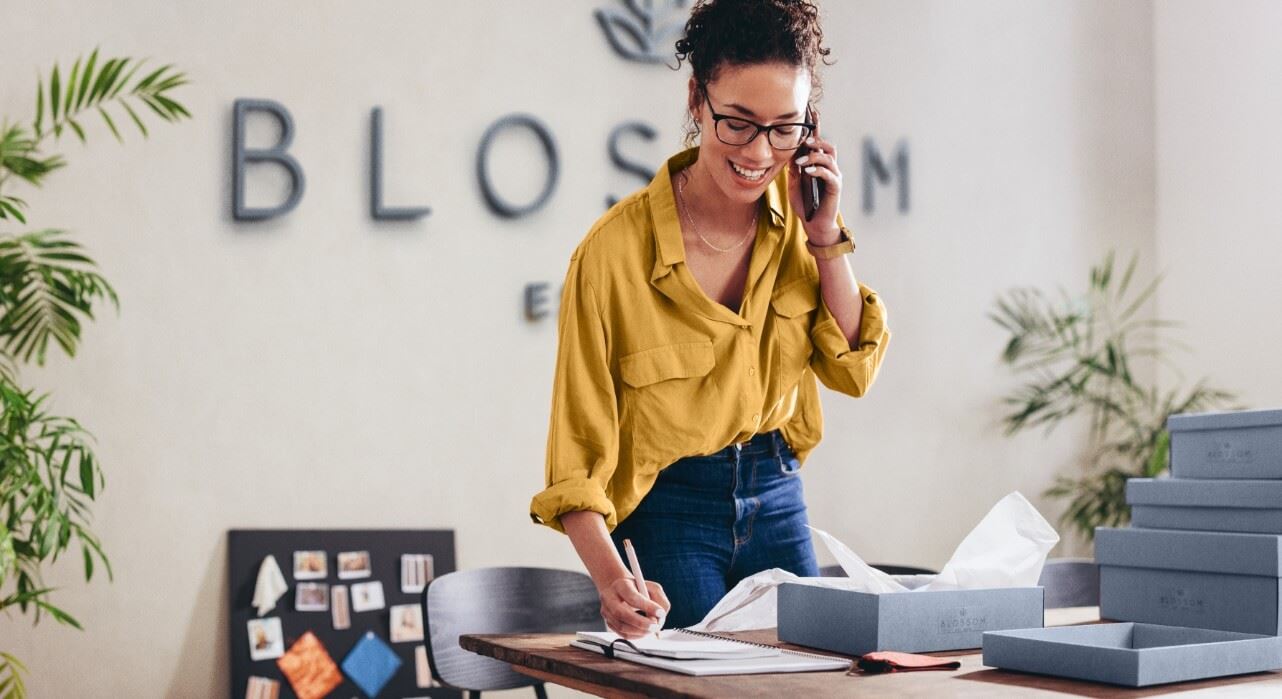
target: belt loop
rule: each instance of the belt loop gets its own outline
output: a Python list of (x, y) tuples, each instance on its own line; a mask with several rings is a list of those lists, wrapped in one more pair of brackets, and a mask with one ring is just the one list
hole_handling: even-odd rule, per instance
[(772, 431), (772, 444), (775, 458), (779, 466), (781, 473), (786, 474), (790, 472), (787, 464), (785, 464), (781, 443), (783, 439), (779, 430)]

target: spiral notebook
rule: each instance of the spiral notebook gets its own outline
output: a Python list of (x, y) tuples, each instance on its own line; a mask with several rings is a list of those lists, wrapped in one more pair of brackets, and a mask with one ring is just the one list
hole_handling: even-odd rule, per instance
[(853, 662), (847, 659), (784, 649), (685, 629), (664, 630), (657, 639), (652, 637), (630, 641), (609, 632), (579, 632), (571, 646), (635, 663), (695, 676), (848, 670)]

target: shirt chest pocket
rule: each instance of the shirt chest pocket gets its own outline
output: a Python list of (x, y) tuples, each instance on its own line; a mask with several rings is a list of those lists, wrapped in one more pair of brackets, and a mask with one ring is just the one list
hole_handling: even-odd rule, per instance
[(801, 278), (779, 287), (773, 294), (770, 302), (774, 317), (775, 361), (774, 376), (778, 377), (780, 394), (789, 391), (797, 382), (808, 365), (813, 351), (810, 330), (813, 323), (813, 315), (819, 304), (819, 289), (817, 283), (808, 278)]
[(634, 460), (643, 469), (658, 469), (682, 457), (705, 450), (707, 436), (701, 428), (700, 413), (719, 410), (719, 394), (712, 371), (716, 363), (712, 342), (707, 340), (656, 347), (620, 357), (620, 373), (624, 384), (621, 421), (621, 428), (630, 438)]

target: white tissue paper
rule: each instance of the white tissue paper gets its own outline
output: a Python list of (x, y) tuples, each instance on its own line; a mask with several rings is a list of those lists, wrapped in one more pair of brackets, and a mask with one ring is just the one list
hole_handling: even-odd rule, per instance
[(960, 544), (938, 575), (924, 589), (984, 588), (1001, 587), (1028, 587), (1037, 585), (1047, 554), (1060, 539), (1054, 529), (1019, 492), (1013, 492), (998, 502)]
[(910, 593), (916, 590), (1033, 586), (1037, 585), (1046, 556), (1059, 539), (1053, 528), (1019, 492), (1012, 492), (997, 503), (960, 544), (941, 572), (926, 584), (909, 588), (891, 576), (868, 565), (843, 543), (824, 531), (810, 527), (849, 576), (845, 578), (802, 578), (781, 569), (766, 570), (744, 579), (724, 596), (693, 630), (713, 632), (771, 628), (777, 625), (777, 587), (785, 581), (824, 587), (874, 593), (901, 592)]
[(288, 587), (278, 564), (273, 555), (268, 555), (264, 559), (259, 569), (251, 605), (256, 608), (257, 614), (260, 617), (275, 608), (277, 601), (287, 592)]

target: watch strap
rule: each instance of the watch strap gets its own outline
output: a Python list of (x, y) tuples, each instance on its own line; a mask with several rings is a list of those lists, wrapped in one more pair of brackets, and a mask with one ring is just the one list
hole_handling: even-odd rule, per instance
[(823, 246), (817, 246), (807, 241), (806, 246), (809, 252), (817, 259), (832, 259), (847, 254), (853, 253), (855, 249), (853, 238), (847, 228), (842, 226), (840, 230), (841, 237), (838, 242), (831, 245)]

